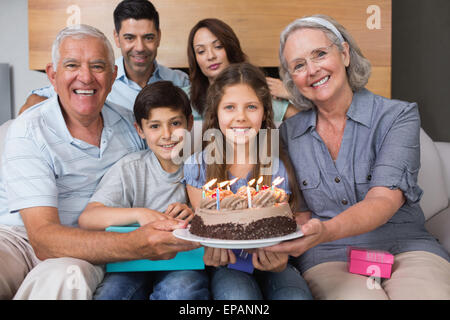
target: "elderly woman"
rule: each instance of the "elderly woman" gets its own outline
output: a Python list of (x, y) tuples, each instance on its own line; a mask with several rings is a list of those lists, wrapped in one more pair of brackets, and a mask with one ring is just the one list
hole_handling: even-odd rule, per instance
[[(420, 122), (417, 104), (388, 99), (374, 94), (364, 88), (370, 75), (370, 64), (347, 31), (330, 17), (319, 15), (295, 20), (282, 32), (280, 43), (281, 76), (296, 105), (307, 109), (284, 122), (280, 129), (295, 169), (305, 202), (304, 211), (298, 218), (304, 237), (274, 246), (271, 251), (286, 252), (298, 257), (297, 264), (316, 299), (450, 299), (450, 272), (449, 255), (424, 228), (424, 216), (419, 204), (422, 192), (416, 182), (420, 163), (419, 136)], [(379, 286), (370, 285), (367, 277), (349, 273), (346, 266), (348, 246), (388, 251), (395, 256), (392, 275)], [(306, 210), (313, 217), (309, 220), (304, 219)]]

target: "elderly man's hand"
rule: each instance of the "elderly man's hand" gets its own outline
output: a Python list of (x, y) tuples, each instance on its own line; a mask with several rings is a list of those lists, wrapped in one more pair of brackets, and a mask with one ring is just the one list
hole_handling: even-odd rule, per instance
[(179, 239), (172, 235), (173, 230), (187, 227), (187, 221), (183, 221), (174, 219), (169, 219), (167, 220), (161, 220), (150, 223), (132, 232), (139, 234), (139, 243), (141, 243), (139, 250), (143, 259), (156, 260), (165, 260), (174, 258), (178, 252), (192, 250), (201, 246), (198, 243)]

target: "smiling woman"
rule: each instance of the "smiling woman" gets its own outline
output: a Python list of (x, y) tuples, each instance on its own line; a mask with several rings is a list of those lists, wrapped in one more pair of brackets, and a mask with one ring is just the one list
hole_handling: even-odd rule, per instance
[[(188, 39), (188, 57), (190, 78), (191, 84), (183, 89), (190, 95), (192, 106), (194, 110), (194, 118), (199, 120), (205, 111), (206, 95), (206, 91), (214, 79), (230, 64), (246, 62), (248, 60), (247, 56), (242, 50), (240, 42), (232, 28), (220, 19), (209, 18), (198, 21), (191, 30)], [(272, 84), (269, 88), (274, 90), (271, 95), (278, 98), (273, 98), (272, 103), (275, 121), (279, 122), (299, 112), (288, 100), (284, 99), (287, 94), (285, 89), (281, 86), (281, 89), (276, 86), (281, 84), (279, 80), (267, 78)]]
[(224, 46), (221, 42), (210, 30), (205, 27), (201, 27), (195, 34), (193, 40), (193, 45), (197, 62), (202, 72), (208, 79), (210, 83), (229, 63), (226, 51)]
[[(338, 85), (347, 85), (353, 92), (365, 87), (371, 74), (371, 64), (362, 53), (359, 47), (349, 32), (335, 21), (331, 23), (325, 18), (321, 19), (321, 15), (297, 20), (286, 28), (280, 37), (280, 44), (279, 55), (281, 64), (280, 73), (286, 87), (292, 97), (294, 104), (305, 109), (313, 108), (314, 104), (307, 92), (304, 96), (298, 88), (297, 83), (305, 88), (315, 85), (324, 84), (319, 81), (327, 82), (331, 74), (325, 74), (324, 70), (328, 67), (337, 65), (335, 60), (339, 52), (341, 61), (341, 69), (333, 77), (339, 76)], [(301, 85), (302, 81), (306, 81), (305, 86)], [(316, 21), (324, 21), (322, 25)], [(309, 93), (315, 92), (309, 89)], [(307, 80), (304, 75), (308, 75)], [(337, 29), (334, 24), (338, 25)]]
[[(388, 99), (374, 94), (364, 88), (370, 73), (370, 65), (344, 27), (329, 16), (318, 15), (298, 19), (287, 26), (280, 36), (280, 48), (281, 72), (285, 83), (297, 102), (308, 109), (282, 123), (280, 133), (293, 164), (305, 202), (302, 211), (311, 213), (312, 218), (301, 226), (305, 237), (273, 246), (269, 251), (287, 253), (297, 257), (296, 265), (309, 283), (315, 297), (319, 299), (449, 299), (450, 275), (448, 252), (424, 229), (424, 215), (419, 202), (423, 192), (416, 183), (420, 164), (420, 120), (417, 104)], [(347, 247), (359, 247), (390, 252), (395, 258), (392, 275), (381, 283), (380, 290), (371, 290), (363, 276), (347, 273)]]

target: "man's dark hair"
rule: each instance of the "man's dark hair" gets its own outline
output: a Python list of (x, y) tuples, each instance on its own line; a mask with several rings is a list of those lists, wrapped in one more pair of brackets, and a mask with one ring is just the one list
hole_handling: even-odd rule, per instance
[(170, 81), (159, 81), (154, 83), (146, 85), (140, 92), (136, 98), (134, 106), (134, 113), (137, 124), (141, 127), (141, 123), (142, 119), (148, 119), (153, 108), (165, 107), (173, 109), (173, 110), (182, 111), (188, 121), (192, 113), (189, 99), (186, 93), (180, 88), (176, 86)]
[(139, 20), (143, 19), (147, 19), (153, 21), (155, 27), (159, 32), (159, 15), (154, 6), (150, 1), (144, 0), (124, 0), (118, 4), (114, 11), (114, 23), (116, 32), (119, 33), (121, 28), (121, 24), (123, 20), (132, 19)]

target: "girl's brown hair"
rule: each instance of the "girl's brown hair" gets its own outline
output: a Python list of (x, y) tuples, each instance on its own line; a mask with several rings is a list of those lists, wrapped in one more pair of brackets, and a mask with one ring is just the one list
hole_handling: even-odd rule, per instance
[[(261, 129), (266, 129), (265, 141), (260, 141), (264, 138), (260, 129), (256, 137), (256, 149), (257, 160), (250, 178), (258, 179), (259, 176), (263, 175), (263, 184), (271, 186), (272, 176), (261, 174), (264, 165), (261, 164), (260, 153), (260, 148), (267, 148), (266, 155), (271, 157), (272, 151), (271, 136), (271, 130), (277, 130), (273, 119), (272, 98), (266, 80), (264, 73), (258, 68), (250, 63), (244, 62), (230, 65), (219, 74), (210, 86), (207, 92), (206, 105), (203, 123), (203, 135), (205, 138), (205, 132), (211, 129), (220, 130), (218, 120), (218, 106), (222, 98), (227, 87), (234, 85), (241, 84), (247, 85), (253, 89), (256, 95), (264, 107), (264, 117), (262, 122)], [(284, 150), (282, 139), (278, 139), (278, 152), (279, 158), (285, 166), (289, 180), (289, 185), (292, 193), (289, 202), (294, 211), (300, 203), (301, 197), (293, 167), (287, 154)], [(226, 161), (221, 161), (224, 163), (210, 163), (213, 161), (207, 161), (206, 168), (206, 181), (216, 178), (220, 181), (228, 180), (227, 167)], [(210, 144), (215, 143), (214, 149), (221, 153), (219, 156), (223, 159), (227, 159), (225, 143), (217, 143), (227, 139), (217, 139), (213, 138), (210, 142), (206, 141), (203, 142), (203, 151)]]
[(215, 35), (223, 46), (226, 52), (229, 64), (247, 61), (247, 57), (242, 50), (240, 44), (239, 40), (231, 27), (224, 22), (218, 19), (209, 18), (200, 21), (191, 29), (188, 40), (187, 53), (188, 57), (190, 81), (191, 85), (190, 94), (190, 98), (192, 106), (201, 116), (204, 111), (206, 99), (206, 93), (209, 86), (209, 80), (202, 72), (197, 62), (193, 42), (194, 37), (197, 31), (202, 28), (207, 28), (211, 33)]

